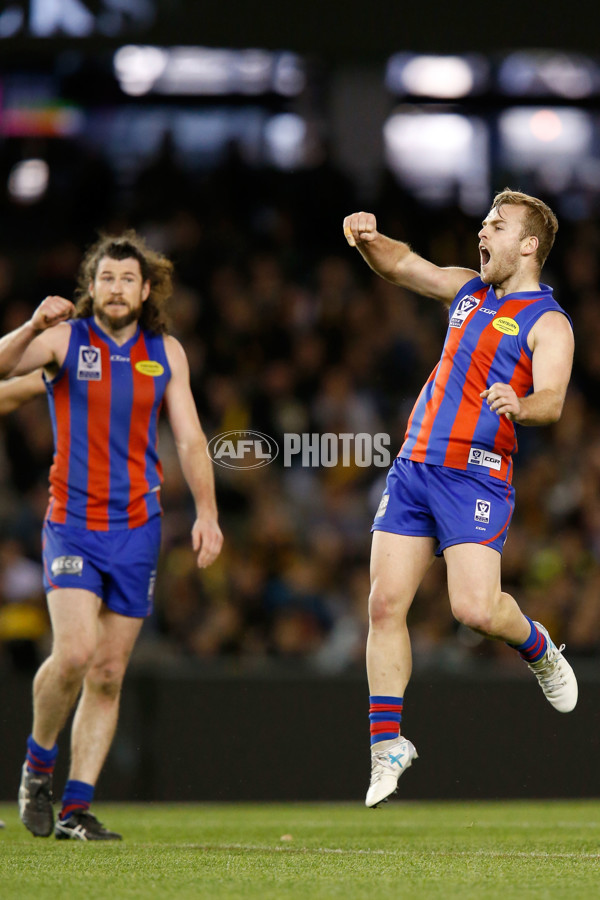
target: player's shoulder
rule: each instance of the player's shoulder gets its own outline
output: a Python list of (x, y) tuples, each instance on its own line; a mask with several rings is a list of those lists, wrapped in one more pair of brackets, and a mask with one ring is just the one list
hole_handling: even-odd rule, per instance
[(166, 333), (162, 335), (165, 354), (172, 372), (176, 372), (182, 370), (187, 370), (188, 366), (187, 356), (183, 346), (180, 341), (171, 334)]
[(473, 294), (482, 290), (488, 290), (490, 286), (482, 280), (480, 276), (474, 272), (471, 273), (467, 270), (462, 270), (466, 279), (457, 291), (456, 298), (459, 298), (466, 294)]
[(571, 320), (567, 313), (556, 303), (556, 307), (547, 309), (541, 312), (533, 326), (537, 334), (545, 332), (556, 334), (564, 333), (572, 336), (573, 328)]

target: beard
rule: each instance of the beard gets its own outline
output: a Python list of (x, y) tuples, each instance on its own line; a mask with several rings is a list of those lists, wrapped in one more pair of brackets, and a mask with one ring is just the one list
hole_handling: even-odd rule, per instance
[(132, 323), (139, 320), (142, 312), (142, 308), (132, 309), (126, 311), (119, 315), (111, 315), (94, 303), (93, 309), (93, 313), (102, 324), (113, 330), (119, 330), (126, 327)]

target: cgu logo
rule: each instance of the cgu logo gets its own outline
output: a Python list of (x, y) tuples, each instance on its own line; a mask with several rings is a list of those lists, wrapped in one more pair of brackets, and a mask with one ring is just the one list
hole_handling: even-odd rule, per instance
[(207, 452), (216, 465), (232, 469), (254, 469), (263, 467), (273, 462), (279, 453), (279, 447), (273, 439), (263, 433), (247, 430), (231, 431), (216, 436), (208, 443)]

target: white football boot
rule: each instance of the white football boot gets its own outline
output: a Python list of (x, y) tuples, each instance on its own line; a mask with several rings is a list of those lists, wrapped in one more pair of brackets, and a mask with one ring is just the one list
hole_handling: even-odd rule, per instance
[(396, 791), (399, 778), (418, 756), (417, 752), (413, 744), (405, 738), (399, 738), (398, 742), (377, 750), (378, 744), (371, 745), (371, 779), (365, 802), (366, 807), (374, 808), (386, 800)]
[(540, 661), (528, 664), (529, 669), (534, 673), (548, 701), (559, 711), (565, 713), (572, 711), (577, 703), (578, 695), (578, 687), (576, 678), (572, 668), (561, 653), (565, 646), (556, 647), (545, 627), (538, 622), (533, 623), (546, 638), (547, 642), (547, 651)]

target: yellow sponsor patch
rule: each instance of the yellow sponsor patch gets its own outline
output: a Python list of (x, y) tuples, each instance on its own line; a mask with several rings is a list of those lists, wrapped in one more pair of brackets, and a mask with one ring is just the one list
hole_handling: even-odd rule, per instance
[(140, 360), (135, 365), (135, 369), (142, 374), (154, 377), (161, 376), (164, 372), (164, 367), (159, 362), (151, 360)]
[(512, 335), (517, 335), (520, 329), (518, 324), (513, 318), (500, 317), (493, 319), (492, 324), (495, 329), (505, 334)]

